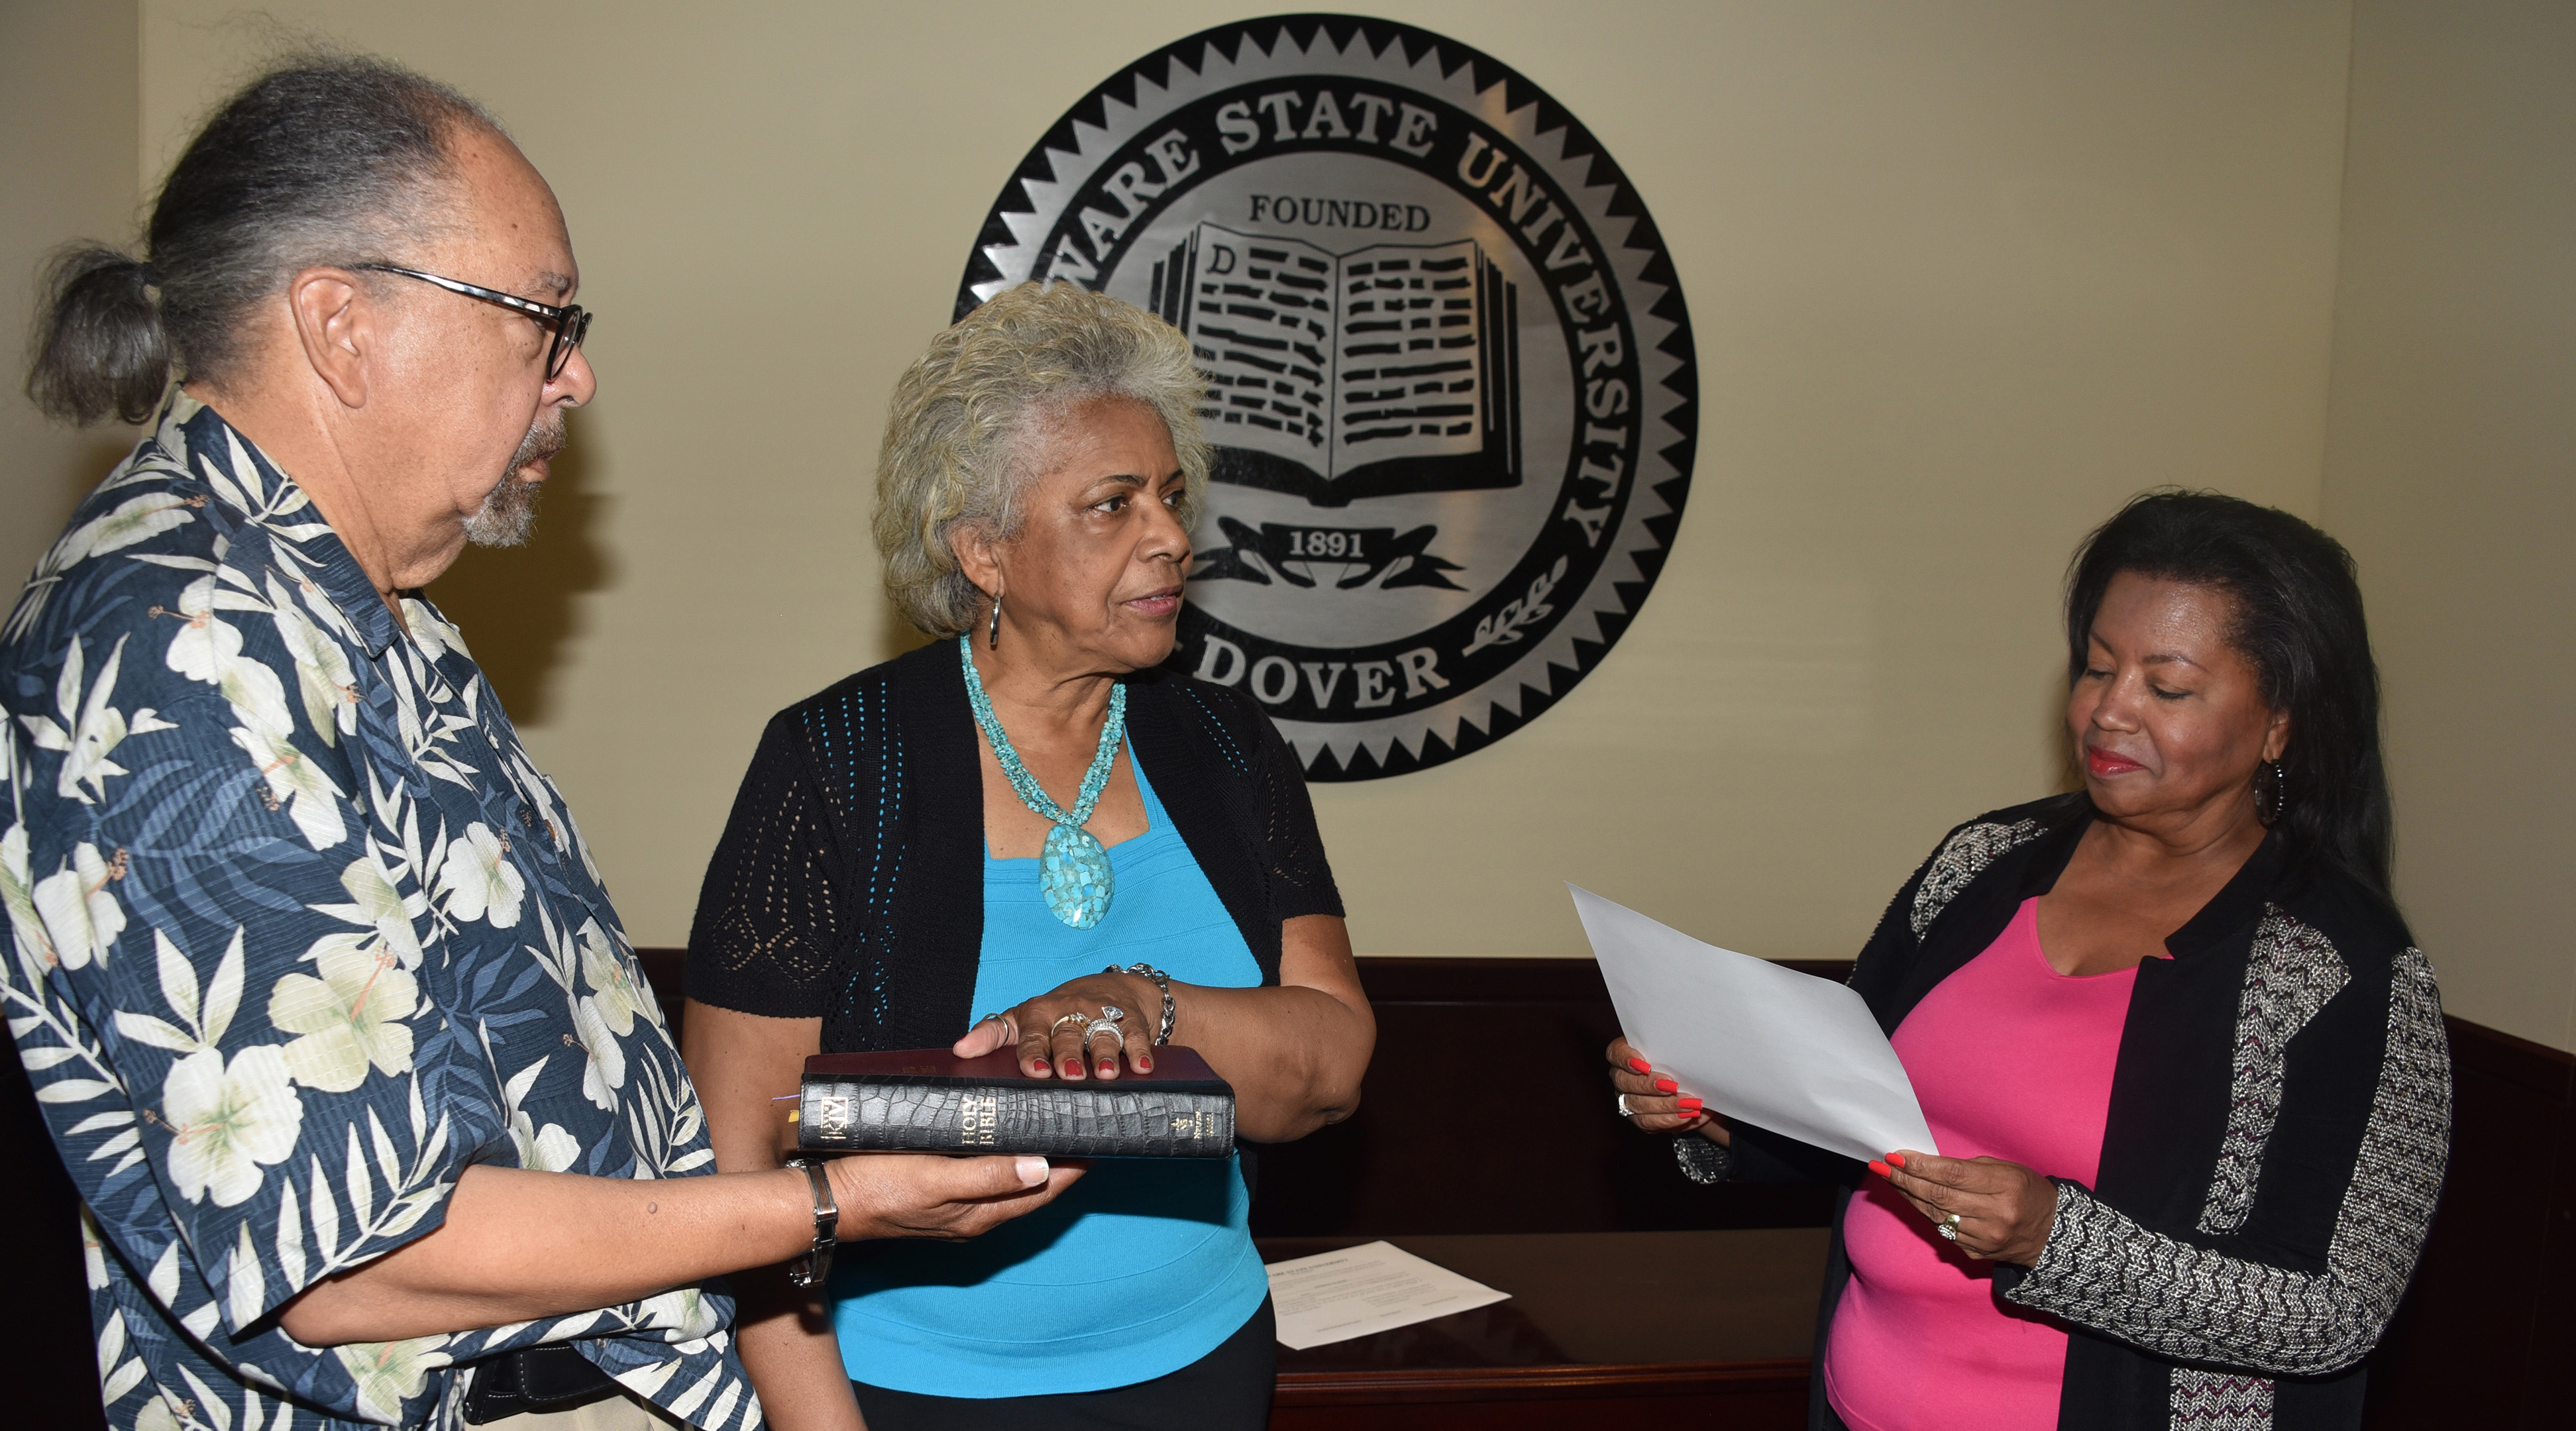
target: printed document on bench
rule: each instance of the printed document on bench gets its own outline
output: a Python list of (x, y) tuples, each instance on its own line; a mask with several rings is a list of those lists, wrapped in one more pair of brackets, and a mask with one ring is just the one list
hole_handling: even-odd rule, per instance
[(1506, 1300), (1509, 1294), (1485, 1286), (1382, 1241), (1267, 1265), (1279, 1342), (1296, 1351), (1359, 1337)]

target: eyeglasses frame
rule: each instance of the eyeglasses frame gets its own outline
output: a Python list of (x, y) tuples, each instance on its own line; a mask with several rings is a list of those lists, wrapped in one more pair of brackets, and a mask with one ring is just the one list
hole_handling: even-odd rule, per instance
[(560, 377), (585, 338), (593, 314), (578, 304), (555, 306), (435, 274), (387, 264), (369, 263), (352, 265), (355, 269), (390, 273), (425, 282), (454, 293), (515, 311), (539, 321), (552, 335), (547, 357), (546, 376), (549, 383)]

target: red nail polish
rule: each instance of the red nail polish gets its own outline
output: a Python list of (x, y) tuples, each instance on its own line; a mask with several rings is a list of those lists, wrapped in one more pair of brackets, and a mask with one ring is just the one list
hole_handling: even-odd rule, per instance
[(1907, 1165), (1902, 1154), (1892, 1153), (1887, 1156), (1886, 1161), (1895, 1167), (1902, 1168)]
[(1890, 1168), (1887, 1163), (1873, 1159), (1868, 1165), (1871, 1171), (1883, 1177), (1889, 1176)]
[(1633, 1057), (1628, 1060), (1628, 1065), (1632, 1071), (1641, 1074), (1651, 1073), (1651, 1066), (1647, 1061)]
[(1702, 1109), (1702, 1100), (1695, 1098), (1683, 1098), (1676, 1101), (1680, 1112), (1686, 1116), (1696, 1116)]
[(1116, 1071), (1114, 1062), (1109, 1060), (1103, 1060), (1099, 1067), (1100, 1074), (1104, 1077), (1113, 1077)]
[(1050, 1072), (1050, 1065), (1048, 1060), (1044, 1058), (1033, 1059), (1033, 1065), (1037, 1074), (1043, 1075)]
[(1669, 1094), (1677, 1092), (1677, 1083), (1670, 1079), (1657, 1079), (1653, 1086), (1658, 1093)]

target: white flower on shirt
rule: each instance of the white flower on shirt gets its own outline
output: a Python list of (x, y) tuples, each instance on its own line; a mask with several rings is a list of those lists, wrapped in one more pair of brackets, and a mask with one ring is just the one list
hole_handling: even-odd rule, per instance
[(336, 845), (348, 835), (342, 813), (344, 795), (326, 771), (304, 756), (292, 743), (255, 724), (233, 728), (230, 733), (235, 744), (249, 755), (264, 781), (271, 807), (286, 810), (312, 848), (318, 851)]
[(449, 843), (439, 874), (447, 915), (461, 924), (485, 919), (495, 928), (511, 928), (518, 922), (527, 881), (510, 859), (506, 842), (478, 820)]
[(542, 1057), (513, 1076), (504, 1086), (504, 1097), (510, 1112), (509, 1129), (523, 1168), (536, 1171), (561, 1172), (572, 1170), (583, 1156), (582, 1144), (559, 1124), (549, 1122), (540, 1128), (522, 1105), (549, 1061)]
[(530, 1115), (520, 1112), (512, 1115), (510, 1129), (523, 1168), (542, 1172), (564, 1172), (572, 1170), (580, 1161), (583, 1151), (579, 1143), (560, 1124), (548, 1123), (539, 1130)]
[(418, 983), (392, 952), (367, 949), (364, 935), (334, 933), (317, 940), (304, 957), (315, 965), (318, 976), (292, 972), (275, 981), (269, 1004), (269, 1020), (281, 1031), (302, 1035), (284, 1046), (288, 1068), (298, 1084), (331, 1092), (348, 1092), (364, 1082), (369, 1067), (390, 1076), (411, 1068), (415, 1038), (406, 1020), (418, 1006)]
[(239, 630), (215, 614), (218, 607), (260, 609), (258, 600), (238, 593), (218, 591), (218, 577), (209, 574), (191, 582), (179, 595), (177, 613), (185, 622), (164, 653), (167, 667), (190, 679), (215, 685), (242, 724), (281, 741), (292, 733), (292, 721), (278, 674), (258, 661), (242, 659), (243, 637)]
[(326, 747), (335, 743), (337, 735), (355, 733), (358, 699), (354, 672), (340, 645), (323, 632), (296, 604), (275, 576), (269, 578), (272, 617), (284, 646), (295, 666), (302, 703), (311, 729)]
[(614, 943), (594, 919), (586, 921), (579, 932), (582, 975), (593, 991), (598, 1016), (621, 1037), (632, 1033), (638, 1012), (654, 1007), (651, 994), (640, 985), (633, 963), (620, 955)]
[(390, 951), (406, 969), (418, 969), (424, 957), (412, 919), (427, 908), (427, 896), (416, 893), (407, 897), (397, 887), (395, 874), (384, 866), (372, 838), (367, 851), (343, 867), (338, 880), (352, 901), (344, 905), (317, 904), (308, 906), (314, 911), (372, 929), (379, 948)]
[(404, 597), (401, 602), (406, 626), (413, 641), (433, 660), (440, 660), (449, 650), (470, 657), (458, 628), (442, 619), (427, 603), (412, 597)]
[[(103, 962), (128, 920), (108, 886), (125, 875), (123, 853), (111, 862), (93, 845), (85, 842), (75, 846), (69, 863), (33, 886), (30, 904), (42, 922), (45, 938), (43, 946), (64, 967), (81, 970), (95, 959)], [(20, 870), (26, 858), (24, 827), (13, 827), (11, 837), (17, 842), (12, 853)], [(12, 878), (24, 878), (13, 868)]]
[(175, 1061), (163, 1084), (161, 1117), (172, 1135), (166, 1169), (177, 1191), (192, 1204), (211, 1195), (217, 1206), (234, 1207), (255, 1196), (264, 1178), (260, 1166), (280, 1163), (293, 1152), (304, 1109), (291, 1082), (286, 1059), (279, 1046), (261, 1045), (241, 1050), (227, 1063), (220, 1049), (206, 1048)]
[(332, 1349), (356, 1385), (358, 1411), (368, 1419), (391, 1425), (402, 1421), (403, 1401), (420, 1394), (430, 1371), (452, 1364), (453, 1358), (442, 1349), (450, 1339), (442, 1334), (391, 1342), (346, 1344)]
[(617, 1101), (615, 1091), (625, 1083), (626, 1065), (624, 1050), (607, 1025), (595, 1000), (585, 997), (574, 1006), (575, 1035), (588, 1056), (583, 1082), (583, 1092), (597, 1107), (614, 1110)]

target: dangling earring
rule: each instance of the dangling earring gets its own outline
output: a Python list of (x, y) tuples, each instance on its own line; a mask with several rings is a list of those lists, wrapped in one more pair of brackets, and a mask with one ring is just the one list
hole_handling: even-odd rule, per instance
[(988, 636), (988, 650), (997, 649), (999, 623), (1002, 606), (1001, 596), (996, 595), (993, 603)]
[(2287, 790), (2286, 770), (2280, 761), (2266, 760), (2260, 763), (2255, 779), (2254, 788), (2258, 819), (2266, 828), (2278, 824), (2286, 808)]

